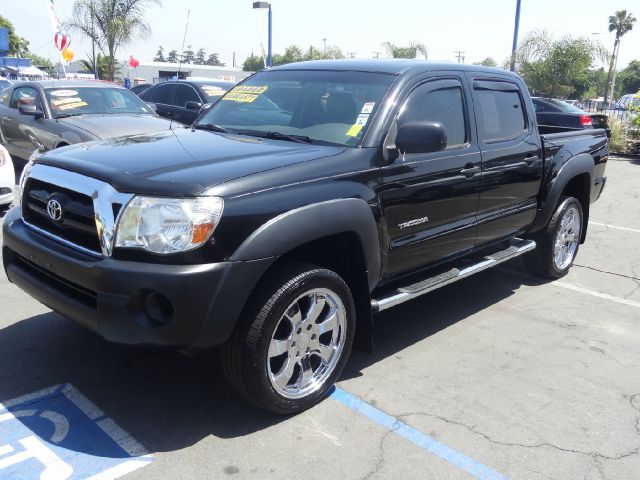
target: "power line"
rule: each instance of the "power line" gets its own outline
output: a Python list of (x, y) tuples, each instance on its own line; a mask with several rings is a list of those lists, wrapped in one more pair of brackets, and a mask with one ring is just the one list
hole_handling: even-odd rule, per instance
[(379, 58), (379, 55), (383, 52), (376, 51), (371, 52), (375, 55), (373, 58)]
[(456, 51), (454, 52), (456, 55), (458, 63), (464, 63), (466, 57), (465, 56), (466, 51)]
[(355, 56), (356, 52), (346, 52), (347, 56), (350, 58), (355, 58)]

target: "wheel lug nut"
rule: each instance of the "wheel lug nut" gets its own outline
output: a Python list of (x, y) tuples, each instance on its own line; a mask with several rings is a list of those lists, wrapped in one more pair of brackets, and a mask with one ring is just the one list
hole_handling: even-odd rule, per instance
[(312, 334), (311, 337), (312, 340), (315, 340), (316, 339), (316, 335), (314, 334)]
[(307, 329), (308, 331), (312, 329), (312, 325), (311, 324), (307, 326)]

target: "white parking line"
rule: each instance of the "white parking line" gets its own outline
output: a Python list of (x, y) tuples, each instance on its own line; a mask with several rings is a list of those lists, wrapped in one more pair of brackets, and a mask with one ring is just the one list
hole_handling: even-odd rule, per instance
[(591, 221), (587, 222), (592, 225), (600, 226), (623, 231), (627, 231), (636, 233), (640, 233), (640, 229), (635, 229), (626, 227), (622, 227), (609, 224)]
[(618, 297), (592, 290), (581, 287), (563, 282), (555, 281), (550, 284), (563, 288), (586, 294), (596, 297), (637, 308), (640, 308), (640, 302), (637, 302)]
[[(629, 306), (640, 309), (640, 302), (638, 302), (614, 296), (604, 293), (571, 284), (556, 280), (542, 285), (551, 285), (556, 286), (581, 293), (604, 299)], [(521, 272), (502, 267), (496, 267), (495, 270), (498, 271), (526, 279), (531, 279), (531, 276)]]

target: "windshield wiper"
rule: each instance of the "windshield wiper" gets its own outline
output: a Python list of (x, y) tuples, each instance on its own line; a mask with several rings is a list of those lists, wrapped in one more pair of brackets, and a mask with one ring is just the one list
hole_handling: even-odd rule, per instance
[(202, 130), (206, 130), (214, 132), (227, 133), (231, 133), (227, 129), (219, 125), (215, 124), (208, 123), (206, 124), (197, 124), (193, 125), (193, 130), (198, 129)]
[(66, 114), (58, 115), (55, 117), (56, 119), (72, 117), (73, 116), (78, 116), (86, 114), (84, 113), (68, 113), (70, 114)]
[(252, 130), (250, 131), (243, 131), (237, 132), (240, 134), (272, 139), (279, 140), (289, 141), (299, 143), (306, 143), (308, 144), (313, 143), (313, 139), (307, 136), (291, 134), (287, 134), (275, 131), (260, 131)]

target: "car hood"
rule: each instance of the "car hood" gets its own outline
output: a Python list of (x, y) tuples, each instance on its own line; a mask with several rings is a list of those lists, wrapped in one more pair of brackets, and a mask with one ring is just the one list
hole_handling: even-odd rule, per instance
[(162, 130), (168, 130), (171, 125), (170, 121), (161, 117), (153, 115), (129, 114), (93, 114), (89, 115), (81, 115), (65, 118), (58, 119), (59, 122), (82, 129), (100, 139), (107, 139), (127, 135), (134, 135), (150, 133)]
[(123, 137), (68, 146), (44, 154), (36, 162), (76, 172), (108, 182), (119, 191), (123, 192), (153, 195), (194, 196), (209, 188), (233, 179), (269, 170), (338, 154), (347, 147), (301, 144), (283, 141), (181, 128), (152, 134)]

